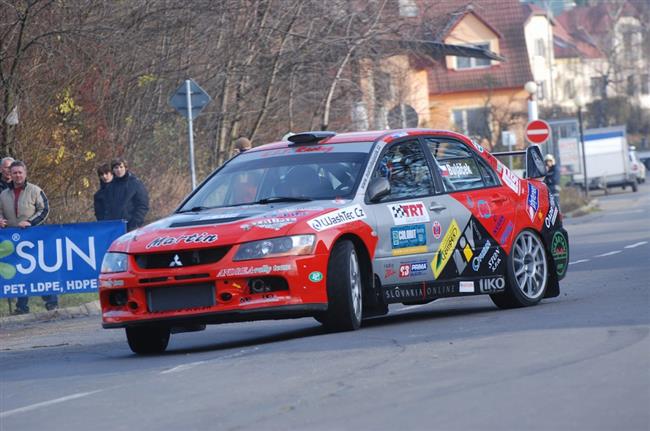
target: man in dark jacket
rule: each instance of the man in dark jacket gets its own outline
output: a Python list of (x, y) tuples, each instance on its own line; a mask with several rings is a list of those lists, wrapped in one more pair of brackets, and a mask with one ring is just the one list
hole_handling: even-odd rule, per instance
[(101, 165), (97, 168), (97, 172), (100, 183), (100, 188), (94, 195), (94, 209), (96, 218), (98, 221), (107, 219), (107, 215), (108, 185), (113, 179), (114, 177), (109, 164), (106, 163)]
[(114, 176), (112, 181), (108, 184), (106, 192), (106, 220), (113, 220), (122, 219), (127, 221), (127, 230), (131, 231), (143, 225), (145, 216), (149, 209), (149, 199), (147, 191), (144, 185), (135, 175), (128, 171), (128, 165), (125, 159), (119, 158), (111, 161), (111, 169)]

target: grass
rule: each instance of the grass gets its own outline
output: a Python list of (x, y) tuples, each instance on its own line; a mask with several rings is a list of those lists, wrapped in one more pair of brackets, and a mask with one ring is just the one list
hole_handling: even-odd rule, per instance
[[(67, 294), (58, 296), (59, 308), (64, 308), (83, 304), (98, 300), (98, 293), (95, 292), (91, 293)], [(37, 312), (46, 311), (43, 300), (38, 296), (34, 296), (29, 298), (29, 304), (30, 312)], [(0, 317), (5, 317), (10, 315), (9, 306), (9, 301), (7, 298), (0, 300)], [(11, 299), (11, 310), (15, 309), (16, 298)]]
[(563, 214), (567, 214), (585, 206), (588, 202), (583, 193), (579, 188), (566, 186), (561, 189), (560, 194), (560, 207)]

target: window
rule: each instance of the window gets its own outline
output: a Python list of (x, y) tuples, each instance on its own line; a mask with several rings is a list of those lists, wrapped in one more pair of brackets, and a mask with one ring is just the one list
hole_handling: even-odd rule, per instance
[(537, 100), (544, 100), (546, 96), (546, 85), (545, 87), (546, 82), (544, 81), (540, 81), (538, 82), (537, 83), (537, 91), (536, 96)]
[(485, 107), (478, 108), (470, 108), (452, 111), (453, 118), (453, 122), (457, 129), (463, 133), (479, 141), (483, 138), (490, 138), (490, 131), (488, 123), (489, 110)]
[(418, 7), (415, 0), (398, 0), (399, 15), (403, 17), (418, 17)]
[(446, 192), (450, 192), (462, 190), (466, 190), (499, 185), (494, 173), (483, 160), (475, 156), (473, 152), (464, 145), (458, 142), (446, 141), (433, 138), (426, 138), (427, 147), (433, 157), (443, 182), (443, 185)]
[(574, 98), (576, 95), (575, 86), (573, 80), (569, 80), (564, 82), (564, 92), (565, 98)]
[(650, 94), (650, 75), (648, 74), (644, 74), (640, 76), (640, 88), (641, 94), (645, 95)]
[[(491, 64), (491, 60), (487, 59), (468, 57), (456, 57), (456, 69), (467, 69), (489, 67)], [(486, 49), (487, 51), (490, 48), (489, 43), (480, 43), (478, 44), (469, 45), (469, 46)]]
[(590, 81), (590, 86), (591, 94), (592, 98), (606, 98), (606, 78), (602, 76), (597, 77), (592, 77)]
[(379, 162), (375, 171), (372, 177), (384, 177), (389, 180), (391, 188), (390, 194), (381, 199), (381, 201), (427, 196), (433, 194), (433, 185), (430, 172), (427, 163), (426, 158), (417, 141), (412, 141), (394, 145), (386, 152)]
[(546, 57), (546, 48), (544, 40), (545, 39), (539, 38), (535, 40), (535, 55), (543, 57)]

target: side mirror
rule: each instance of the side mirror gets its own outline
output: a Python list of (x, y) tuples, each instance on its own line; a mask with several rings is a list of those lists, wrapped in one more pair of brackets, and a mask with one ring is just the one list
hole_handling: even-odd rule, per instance
[(377, 177), (372, 180), (368, 186), (367, 191), (367, 195), (370, 202), (377, 202), (382, 198), (390, 194), (390, 183), (386, 178), (382, 177)]
[(532, 145), (526, 148), (526, 161), (525, 178), (542, 178), (547, 175), (547, 171), (540, 148), (536, 145)]

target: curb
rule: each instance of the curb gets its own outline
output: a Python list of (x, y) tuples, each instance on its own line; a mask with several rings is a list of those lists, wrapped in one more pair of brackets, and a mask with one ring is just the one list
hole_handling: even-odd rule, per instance
[(562, 216), (571, 218), (578, 217), (589, 214), (589, 213), (598, 208), (599, 203), (598, 199), (592, 199), (585, 205), (581, 207), (564, 214)]
[(91, 302), (75, 306), (48, 311), (37, 312), (21, 315), (2, 317), (0, 317), (0, 327), (12, 324), (17, 324), (35, 322), (42, 322), (58, 320), (63, 320), (91, 316), (97, 316), (101, 315), (101, 309), (99, 299)]

